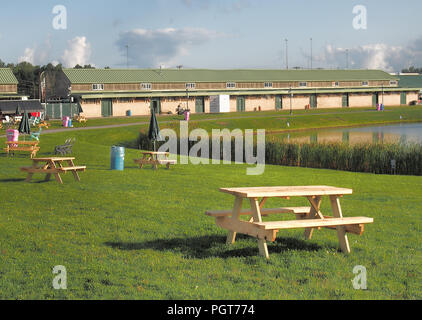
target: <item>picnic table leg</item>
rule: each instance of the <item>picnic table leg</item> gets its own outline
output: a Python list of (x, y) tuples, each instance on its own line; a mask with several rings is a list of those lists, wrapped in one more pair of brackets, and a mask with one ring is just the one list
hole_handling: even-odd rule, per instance
[[(250, 199), (251, 207), (253, 215), (253, 221), (256, 222), (262, 222), (262, 218), (260, 210), (260, 205), (258, 201), (258, 199), (254, 198), (255, 199)], [(268, 247), (267, 246), (266, 240), (262, 239), (258, 239), (258, 241), (259, 253), (267, 259), (269, 259)]]
[[(316, 199), (311, 198), (307, 198), (311, 204), (311, 210), (309, 214), (307, 215), (305, 219), (310, 219), (321, 218), (320, 207), (322, 199), (321, 195), (314, 198)], [(304, 235), (306, 240), (310, 240), (312, 237), (314, 228), (305, 228), (305, 232)]]
[[(79, 176), (77, 172), (78, 171), (72, 171), (74, 177), (76, 181), (80, 182), (81, 181)], [(74, 167), (75, 166), (73, 162), (73, 160), (68, 160), (68, 164), (72, 167)]]
[[(239, 197), (236, 197), (235, 199), (234, 206), (231, 219), (236, 220), (240, 219), (239, 218), (240, 213), (242, 205), (243, 198)], [(236, 232), (229, 230), (227, 237), (226, 243), (228, 244), (232, 244), (235, 242), (236, 236)]]
[[(63, 182), (59, 173), (57, 172), (58, 173), (54, 173), (56, 179), (58, 183), (63, 184)], [(53, 168), (57, 168), (54, 162), (55, 161), (49, 161), (50, 163), (50, 167)]]
[[(341, 248), (344, 253), (350, 253), (350, 248), (345, 228), (344, 226), (336, 226), (339, 242)], [(343, 217), (339, 199), (338, 196), (330, 196), (330, 200), (334, 217), (337, 218), (341, 218)]]

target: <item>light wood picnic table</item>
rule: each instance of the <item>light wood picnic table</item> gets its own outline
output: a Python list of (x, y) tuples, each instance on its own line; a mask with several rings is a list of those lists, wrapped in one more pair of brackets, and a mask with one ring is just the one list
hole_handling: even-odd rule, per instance
[[(218, 226), (228, 230), (227, 243), (232, 245), (235, 241), (236, 234), (241, 233), (258, 238), (258, 245), (260, 254), (269, 260), (269, 255), (266, 241), (275, 241), (278, 231), (284, 229), (305, 228), (305, 239), (311, 239), (314, 228), (336, 229), (340, 246), (343, 252), (350, 253), (350, 247), (346, 233), (363, 234), (365, 223), (373, 223), (373, 219), (366, 217), (343, 217), (339, 199), (344, 195), (352, 194), (352, 189), (324, 186), (282, 186), (278, 187), (259, 187), (237, 188), (221, 188), (220, 191), (235, 196), (234, 206), (233, 210), (207, 211), (206, 215), (215, 217)], [(267, 198), (275, 198), (290, 199), (290, 197), (305, 197), (311, 205), (306, 207), (284, 207), (267, 209), (263, 208)], [(264, 222), (261, 217), (277, 213), (290, 213), (296, 215), (296, 220), (270, 221)], [(329, 198), (331, 205), (333, 216), (324, 216), (320, 209), (322, 200), (325, 196)], [(249, 200), (251, 208), (242, 210), (242, 200)], [(240, 219), (241, 215), (247, 215), (252, 216), (248, 222)]]
[[(32, 158), (33, 164), (31, 167), (22, 167), (21, 170), (29, 173), (26, 179), (27, 182), (30, 182), (34, 173), (45, 173), (46, 175), (45, 181), (49, 181), (53, 173), (57, 181), (61, 184), (63, 184), (60, 173), (72, 172), (74, 177), (76, 181), (80, 181), (78, 173), (80, 171), (85, 171), (87, 166), (75, 166), (74, 162), (75, 158), (73, 157), (48, 157), (44, 158)], [(67, 162), (68, 166), (64, 166), (62, 162)]]
[(177, 160), (172, 160), (168, 159), (169, 153), (170, 152), (162, 152), (146, 151), (142, 151), (141, 154), (142, 154), (142, 158), (138, 159), (134, 159), (134, 162), (139, 164), (140, 168), (142, 169), (144, 165), (148, 164), (152, 164), (153, 168), (156, 169), (158, 168), (158, 165), (166, 165), (167, 169), (169, 169), (171, 164), (175, 164)]
[(7, 154), (14, 153), (14, 151), (25, 151), (30, 152), (30, 157), (33, 158), (37, 153), (40, 149), (39, 145), (38, 147), (39, 141), (8, 141), (4, 143), (6, 143), (6, 147), (4, 149)]

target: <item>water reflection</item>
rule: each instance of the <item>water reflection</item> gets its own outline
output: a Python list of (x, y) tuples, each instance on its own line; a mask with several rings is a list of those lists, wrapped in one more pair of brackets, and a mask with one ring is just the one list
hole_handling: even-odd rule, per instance
[(286, 142), (307, 143), (334, 143), (342, 142), (347, 144), (368, 143), (399, 143), (403, 144), (410, 143), (422, 143), (422, 123), (414, 123), (410, 124), (388, 125), (381, 126), (362, 127), (335, 129), (327, 129), (288, 133), (271, 135), (267, 137), (267, 140), (281, 140)]

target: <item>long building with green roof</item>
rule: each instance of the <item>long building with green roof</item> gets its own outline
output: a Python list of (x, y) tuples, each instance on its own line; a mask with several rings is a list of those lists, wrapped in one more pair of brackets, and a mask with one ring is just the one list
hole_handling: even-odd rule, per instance
[(218, 70), (208, 69), (63, 69), (60, 75), (55, 76), (55, 86), (62, 90), (54, 90), (56, 99), (71, 97), (79, 101), (86, 117), (100, 117), (150, 114), (150, 110), (160, 113), (175, 113), (177, 107), (188, 108), (194, 113), (249, 111), (316, 108), (363, 107), (374, 106), (381, 103), (385, 105), (402, 105), (418, 99), (419, 89), (399, 87), (399, 77), (379, 70), (272, 70), (250, 69)]
[(18, 82), (15, 76), (10, 68), (0, 68), (0, 100), (3, 100), (15, 98), (20, 98), (17, 93), (18, 89), (17, 88)]

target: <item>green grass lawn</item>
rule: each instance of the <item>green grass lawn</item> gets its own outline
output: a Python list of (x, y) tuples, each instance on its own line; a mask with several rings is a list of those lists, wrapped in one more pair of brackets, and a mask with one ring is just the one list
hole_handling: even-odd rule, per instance
[[(60, 185), (54, 180), (43, 182), (44, 176), (35, 174), (32, 183), (23, 182), (27, 175), (18, 168), (32, 164), (27, 154), (10, 158), (0, 155), (0, 299), (371, 299), (422, 299), (421, 211), (422, 177), (377, 175), (290, 167), (267, 166), (263, 176), (246, 176), (247, 165), (177, 165), (168, 170), (138, 169), (131, 160), (139, 156), (139, 151), (126, 149), (126, 171), (109, 171), (110, 145), (136, 138), (140, 126), (128, 128), (58, 133), (42, 136), (40, 157), (50, 155), (55, 146), (71, 136), (77, 137), (74, 153), (77, 165), (87, 165), (87, 171), (81, 174), (81, 183), (75, 182), (71, 174), (63, 175), (64, 184)], [(336, 232), (331, 230), (315, 231), (312, 241), (303, 241), (303, 230), (280, 231), (276, 242), (269, 245), (270, 261), (259, 256), (256, 239), (240, 235), (234, 246), (225, 246), (226, 232), (216, 226), (214, 220), (203, 213), (208, 209), (227, 209), (233, 207), (233, 197), (219, 192), (219, 187), (268, 186), (272, 185), (329, 185), (352, 188), (355, 193), (341, 199), (344, 216), (367, 216), (375, 218), (374, 224), (367, 225), (363, 236), (349, 235), (352, 252), (349, 256), (339, 252)], [(54, 290), (51, 283), (56, 275), (51, 271), (58, 264), (67, 268), (68, 290)], [(352, 284), (356, 264), (367, 268), (368, 290), (355, 290)], [(268, 201), (267, 205), (306, 205), (304, 199)], [(328, 214), (329, 203), (325, 200), (322, 209)]]
[[(402, 106), (400, 107), (386, 107), (384, 112), (377, 112), (372, 108), (346, 108), (326, 109), (294, 110), (292, 115), (289, 114), (289, 110), (256, 112), (240, 112), (216, 114), (192, 114), (189, 124), (191, 129), (202, 128), (210, 132), (214, 128), (245, 129), (256, 129), (265, 128), (269, 132), (280, 132), (323, 128), (328, 127), (334, 127), (364, 125), (422, 121), (422, 107), (418, 106)], [(138, 116), (136, 117), (117, 117), (88, 119), (87, 123), (81, 123), (73, 122), (73, 126), (77, 128), (116, 125), (122, 124), (123, 125), (133, 124), (139, 127), (139, 123), (145, 123), (142, 128), (146, 129), (149, 122), (149, 116)], [(183, 120), (183, 116), (171, 115), (159, 115), (158, 120), (162, 128), (171, 128), (178, 129), (179, 121)], [(54, 120), (49, 122), (51, 126), (43, 131), (63, 128), (61, 121)], [(6, 127), (0, 130), (0, 135), (4, 134)], [(39, 131), (36, 127), (32, 131)]]

